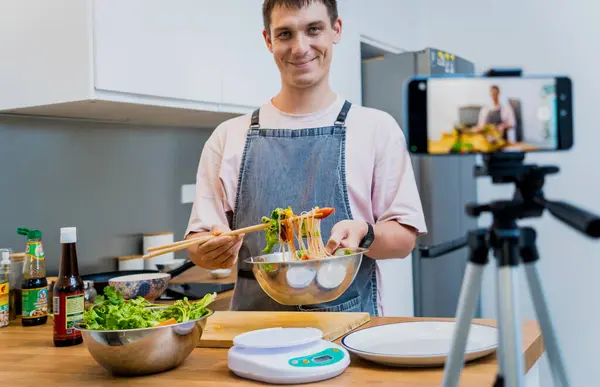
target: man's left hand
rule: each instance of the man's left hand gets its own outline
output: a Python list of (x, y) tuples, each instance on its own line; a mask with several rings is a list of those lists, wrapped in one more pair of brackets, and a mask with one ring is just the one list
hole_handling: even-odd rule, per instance
[(337, 248), (347, 248), (354, 249), (358, 248), (361, 241), (366, 235), (368, 231), (368, 226), (366, 222), (362, 220), (344, 220), (335, 224), (332, 230), (331, 235), (325, 247), (326, 251), (330, 254), (334, 253)]

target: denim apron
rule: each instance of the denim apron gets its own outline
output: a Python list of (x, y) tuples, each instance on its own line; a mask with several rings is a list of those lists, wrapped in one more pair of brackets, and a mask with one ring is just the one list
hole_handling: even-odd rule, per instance
[[(297, 129), (283, 129), (259, 128), (259, 110), (254, 111), (246, 140), (241, 162), (235, 206), (232, 222), (232, 230), (260, 223), (261, 216), (269, 216), (273, 209), (291, 206), (296, 214), (317, 207), (335, 207), (334, 213), (321, 221), (322, 238), (324, 243), (329, 239), (332, 227), (339, 221), (352, 218), (346, 183), (345, 145), (346, 135), (345, 119), (352, 105), (346, 100), (333, 126)], [(243, 262), (246, 258), (262, 255), (261, 250), (266, 246), (264, 233), (256, 232), (245, 235), (238, 257), (238, 276), (231, 305), (231, 310), (290, 311), (328, 311), (366, 312), (377, 316), (377, 289), (375, 260), (364, 256), (354, 282), (338, 299), (324, 304), (297, 306), (288, 306), (277, 303), (262, 290), (251, 272), (251, 266)]]
[[(502, 123), (501, 111), (499, 107), (498, 109), (490, 110), (487, 115), (486, 120), (486, 124), (491, 124), (498, 125)], [(508, 140), (508, 138), (507, 131), (503, 131), (503, 138), (504, 140)]]

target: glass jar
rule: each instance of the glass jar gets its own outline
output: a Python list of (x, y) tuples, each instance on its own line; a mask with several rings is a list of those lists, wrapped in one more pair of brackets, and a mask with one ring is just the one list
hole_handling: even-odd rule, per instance
[(10, 254), (7, 249), (0, 249), (0, 328), (8, 326), (11, 319), (9, 307), (10, 307), (9, 294), (13, 289), (10, 289), (11, 269), (11, 262), (9, 258)]
[(11, 297), (11, 314), (13, 319), (22, 315), (22, 287), (23, 277), (24, 255), (23, 253), (13, 254), (11, 252), (11, 268), (12, 266), (10, 286), (13, 293), (13, 297)]
[(85, 280), (83, 281), (84, 287), (84, 295), (85, 309), (87, 309), (92, 305), (94, 304), (97, 293), (96, 289), (94, 287), (94, 282), (89, 280)]

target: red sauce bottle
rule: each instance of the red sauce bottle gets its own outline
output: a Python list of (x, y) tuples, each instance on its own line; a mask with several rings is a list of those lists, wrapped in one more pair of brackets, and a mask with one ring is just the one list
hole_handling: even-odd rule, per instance
[(53, 290), (53, 303), (54, 325), (53, 333), (54, 339), (54, 345), (58, 347), (63, 347), (81, 344), (83, 340), (80, 332), (73, 325), (83, 321), (84, 311), (84, 287), (83, 282), (79, 274), (77, 258), (76, 241), (77, 239), (75, 226), (61, 229), (60, 235), (62, 251), (58, 278)]

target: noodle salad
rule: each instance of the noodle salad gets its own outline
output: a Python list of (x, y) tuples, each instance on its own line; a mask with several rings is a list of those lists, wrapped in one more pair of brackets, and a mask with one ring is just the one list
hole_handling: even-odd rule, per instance
[[(270, 217), (263, 216), (262, 222), (269, 224), (269, 228), (265, 231), (266, 246), (261, 252), (270, 254), (275, 246), (279, 244), (283, 262), (285, 258), (286, 253), (290, 253), (292, 257), (298, 260), (311, 260), (324, 258), (335, 255), (327, 253), (321, 237), (321, 219), (329, 215), (334, 209), (322, 209), (318, 207), (314, 207), (311, 211), (303, 212), (299, 215), (294, 214), (291, 207), (284, 208), (277, 208), (272, 211)], [(344, 254), (349, 255), (354, 253), (349, 249), (345, 249)], [(298, 240), (298, 246), (294, 243)]]

